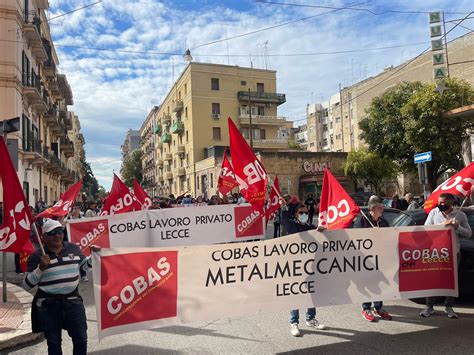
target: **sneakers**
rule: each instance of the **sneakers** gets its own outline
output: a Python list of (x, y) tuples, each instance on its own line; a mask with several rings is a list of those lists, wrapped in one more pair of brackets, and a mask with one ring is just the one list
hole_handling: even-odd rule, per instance
[[(420, 316), (425, 317), (430, 317), (434, 312), (434, 310), (432, 306), (428, 306), (420, 312)], [(450, 306), (451, 310), (453, 309)]]
[(311, 319), (313, 320), (308, 320), (307, 319), (306, 324), (308, 327), (312, 327), (315, 328), (319, 330), (324, 330), (328, 328), (324, 325), (319, 323), (316, 319)]
[(88, 276), (82, 276), (81, 279), (83, 282), (87, 282), (90, 280), (86, 277)]
[(373, 314), (371, 310), (362, 310), (361, 314), (364, 319), (370, 322), (376, 322), (377, 320), (375, 316)]
[(457, 319), (458, 317), (458, 316), (454, 311), (452, 307), (448, 306), (446, 306), (445, 311), (445, 312), (449, 318)]
[(390, 314), (386, 311), (383, 309), (376, 310), (378, 309), (374, 310), (374, 314), (384, 320), (391, 320), (392, 318)]
[(297, 323), (294, 323), (290, 325), (290, 332), (292, 336), (299, 337), (301, 334)]

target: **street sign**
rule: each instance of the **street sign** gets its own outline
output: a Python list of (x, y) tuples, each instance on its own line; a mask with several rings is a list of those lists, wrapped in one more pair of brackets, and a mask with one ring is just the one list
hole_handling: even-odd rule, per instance
[(414, 155), (414, 163), (417, 164), (431, 161), (432, 159), (432, 154), (430, 150), (429, 152), (419, 153)]

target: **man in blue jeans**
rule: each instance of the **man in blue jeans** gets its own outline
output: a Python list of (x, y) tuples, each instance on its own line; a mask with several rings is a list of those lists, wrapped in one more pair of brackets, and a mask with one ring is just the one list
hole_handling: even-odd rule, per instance
[[(282, 219), (282, 223), (289, 234), (297, 233), (310, 230), (317, 229), (314, 225), (308, 223), (309, 215), (308, 208), (303, 204), (298, 204), (294, 209), (293, 219), (289, 219), (288, 215)], [(290, 310), (290, 334), (296, 337), (300, 336), (299, 323), (299, 309)], [(326, 327), (318, 322), (315, 317), (316, 315), (316, 308), (312, 307), (307, 309), (306, 316), (306, 325), (310, 327), (322, 330), (326, 329)]]
[[(81, 267), (86, 271), (92, 267), (91, 258), (86, 258), (77, 245), (63, 241), (64, 235), (64, 229), (60, 222), (47, 218), (42, 227), (45, 255), (38, 249), (29, 257), (27, 265), (27, 272), (22, 285), (27, 291), (38, 285), (38, 290), (33, 300), (31, 313), (33, 333), (43, 332), (47, 342), (49, 355), (62, 355), (62, 328), (67, 331), (73, 342), (73, 354), (78, 355), (87, 354), (87, 326), (85, 310), (82, 299), (78, 292), (79, 279)], [(92, 250), (97, 251), (101, 248), (93, 246)]]

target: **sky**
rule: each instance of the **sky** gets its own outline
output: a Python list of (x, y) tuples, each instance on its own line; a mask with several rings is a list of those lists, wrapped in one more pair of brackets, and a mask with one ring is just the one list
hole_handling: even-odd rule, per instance
[[(86, 158), (100, 184), (110, 190), (114, 171), (119, 173), (121, 164), (121, 148), (128, 128), (139, 129), (152, 107), (160, 103), (185, 66), (182, 55), (188, 47), (191, 51), (194, 61), (266, 68), (277, 71), (277, 92), (286, 94), (287, 102), (279, 107), (279, 115), (288, 117), (297, 126), (305, 123), (306, 104), (325, 101), (338, 92), (340, 84), (344, 87), (381, 72), (386, 67), (399, 64), (417, 55), (430, 45), (428, 13), (415, 14), (382, 12), (388, 10), (423, 12), (445, 10), (447, 21), (465, 17), (474, 7), (472, 0), (436, 0), (350, 1), (274, 0), (278, 5), (249, 0), (232, 1), (190, 0), (171, 1), (145, 0), (103, 0), (99, 3), (60, 17), (55, 17), (93, 3), (99, 0), (49, 0), (50, 6), (48, 13), (53, 40), (59, 60), (59, 70), (66, 75), (74, 96), (74, 105), (68, 108), (79, 116), (85, 140)], [(474, 30), (474, 19), (468, 19), (448, 35), (448, 40)], [(283, 3), (326, 6), (332, 8), (322, 8), (280, 5)], [(447, 31), (453, 27), (454, 23), (447, 23)], [(352, 7), (360, 10), (333, 8)], [(394, 46), (398, 48), (382, 49), (377, 48)], [(362, 50), (350, 53), (334, 52)]]

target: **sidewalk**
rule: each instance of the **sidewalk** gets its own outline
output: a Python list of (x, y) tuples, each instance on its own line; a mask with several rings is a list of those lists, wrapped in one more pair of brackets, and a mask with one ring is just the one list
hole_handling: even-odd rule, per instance
[[(8, 300), (5, 304), (0, 298), (0, 350), (8, 348), (38, 339), (41, 334), (35, 334), (31, 332), (31, 309), (32, 295), (24, 290), (20, 287), (11, 283), (7, 283), (7, 294)], [(11, 277), (7, 277), (9, 281), (17, 282), (21, 279), (15, 275), (14, 281)], [(3, 295), (3, 288), (0, 282), (0, 295)]]

